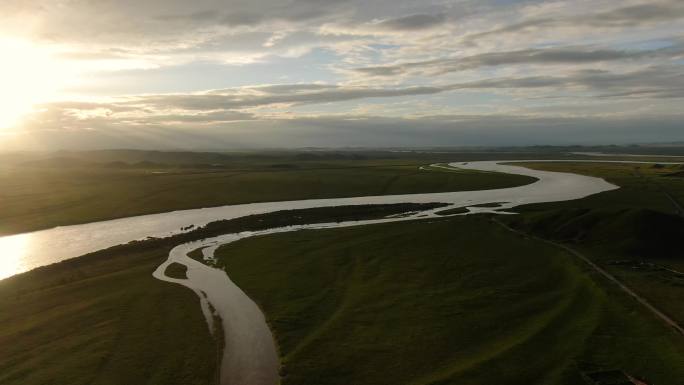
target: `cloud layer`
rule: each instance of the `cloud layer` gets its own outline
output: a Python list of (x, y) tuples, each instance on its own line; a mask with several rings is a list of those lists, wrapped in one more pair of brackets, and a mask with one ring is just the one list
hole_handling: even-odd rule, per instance
[(52, 101), (34, 105), (34, 112), (13, 128), (1, 131), (0, 148), (80, 146), (115, 147), (145, 143), (146, 147), (258, 146), (361, 145), (494, 144), (558, 142), (580, 137), (587, 142), (667, 141), (683, 139), (681, 103), (684, 93), (684, 4), (680, 0), (626, 0), (486, 1), (478, 0), (429, 1), (199, 0), (191, 2), (176, 0), (106, 0), (59, 2), (44, 0), (18, 0), (0, 5), (0, 34), (49, 50), (55, 62), (76, 74)]

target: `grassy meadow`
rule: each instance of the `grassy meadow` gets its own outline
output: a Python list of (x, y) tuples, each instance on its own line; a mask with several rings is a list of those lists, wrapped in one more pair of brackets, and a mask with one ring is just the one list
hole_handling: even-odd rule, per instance
[(153, 279), (151, 274), (166, 258), (170, 247), (138, 250), (130, 247), (124, 251), (88, 256), (53, 265), (0, 281), (0, 383), (4, 385), (64, 384), (117, 385), (124, 384), (195, 385), (216, 384), (217, 366), (217, 349), (200, 309), (196, 294), (182, 287)]
[[(684, 180), (681, 165), (573, 163), (535, 163), (527, 166), (539, 169), (555, 171), (565, 171), (601, 177), (620, 186), (620, 189), (603, 193), (574, 201), (529, 205), (517, 209), (522, 215), (501, 218), (511, 226), (543, 238), (566, 244), (581, 252), (681, 325), (684, 324), (684, 306), (681, 300), (684, 296), (684, 255), (681, 250), (681, 241), (684, 237), (684, 219), (681, 209), (684, 198)], [(677, 365), (684, 367), (684, 360)]]
[(575, 258), (552, 246), (514, 234), (480, 215), (329, 230), (311, 230), (246, 239), (220, 248), (216, 256), (234, 281), (261, 306), (276, 336), (282, 360), (283, 384), (547, 384), (582, 384), (581, 372), (615, 368), (648, 380), (650, 384), (676, 385), (684, 376), (684, 338), (667, 329), (632, 300), (600, 280)]

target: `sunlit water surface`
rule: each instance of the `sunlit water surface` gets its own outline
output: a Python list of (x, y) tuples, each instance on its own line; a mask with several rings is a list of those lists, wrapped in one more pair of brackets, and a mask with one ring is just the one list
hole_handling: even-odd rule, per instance
[[(465, 169), (500, 172), (530, 176), (539, 179), (534, 183), (517, 187), (489, 190), (358, 197), (257, 203), (178, 211), (69, 226), (58, 227), (36, 232), (0, 237), (0, 279), (36, 268), (120, 244), (149, 237), (162, 237), (181, 232), (181, 228), (191, 225), (201, 226), (214, 221), (283, 210), (350, 205), (442, 202), (458, 207), (496, 202), (506, 202), (497, 211), (508, 209), (523, 204), (570, 200), (618, 188), (602, 179), (574, 174), (533, 170), (518, 166), (499, 164), (506, 163), (497, 160), (465, 163), (453, 163), (452, 166)], [(481, 208), (476, 211), (493, 211)]]

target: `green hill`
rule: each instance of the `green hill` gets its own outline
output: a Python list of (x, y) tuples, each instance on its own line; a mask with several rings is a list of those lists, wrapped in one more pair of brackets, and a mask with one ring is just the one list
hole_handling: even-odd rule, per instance
[(599, 246), (610, 252), (632, 257), (649, 258), (655, 255), (664, 258), (684, 258), (681, 252), (681, 239), (684, 239), (684, 218), (674, 215), (648, 209), (633, 209), (564, 209), (530, 213), (509, 218), (509, 224), (544, 238), (557, 241), (577, 243), (593, 247)]

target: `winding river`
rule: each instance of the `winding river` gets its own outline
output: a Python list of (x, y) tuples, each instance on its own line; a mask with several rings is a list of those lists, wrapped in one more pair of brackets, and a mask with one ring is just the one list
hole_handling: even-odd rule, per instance
[(504, 164), (512, 162), (492, 161), (451, 164), (451, 166), (465, 169), (498, 172), (530, 176), (539, 179), (534, 183), (517, 187), (491, 190), (357, 197), (256, 203), (177, 211), (54, 228), (46, 230), (0, 237), (0, 249), (3, 253), (0, 263), (0, 279), (53, 263), (117, 245), (149, 237), (165, 237), (181, 232), (181, 228), (192, 225), (201, 226), (214, 221), (277, 211), (348, 205), (445, 202), (457, 207), (496, 202), (506, 202), (499, 210), (524, 204), (578, 199), (593, 194), (618, 188), (602, 179), (574, 174), (533, 170), (522, 167)]
[[(189, 258), (187, 253), (202, 248), (205, 259), (211, 259), (215, 250), (220, 246), (246, 237), (298, 230), (343, 227), (435, 217), (435, 212), (455, 207), (468, 207), (471, 212), (504, 212), (508, 209), (524, 204), (572, 200), (619, 188), (603, 179), (575, 174), (534, 170), (504, 163), (511, 161), (480, 161), (465, 163), (451, 163), (448, 167), (523, 175), (537, 178), (535, 182), (524, 186), (490, 190), (306, 200), (257, 203), (178, 211), (55, 228), (43, 231), (0, 237), (0, 248), (3, 252), (0, 279), (8, 276), (112, 246), (148, 237), (162, 237), (181, 232), (181, 228), (191, 225), (201, 226), (214, 221), (283, 210), (352, 205), (443, 202), (449, 206), (404, 216), (374, 220), (281, 227), (262, 231), (230, 234), (180, 245), (173, 249), (168, 258), (153, 274), (155, 278), (185, 286), (195, 291), (200, 298), (202, 310), (212, 331), (215, 314), (219, 318), (226, 338), (221, 371), (222, 384), (273, 385), (278, 383), (278, 357), (272, 336), (262, 313), (256, 304), (232, 282), (225, 272)], [(187, 266), (187, 279), (168, 278), (164, 273), (167, 266), (175, 262)], [(499, 203), (496, 207), (470, 207), (488, 203)]]

